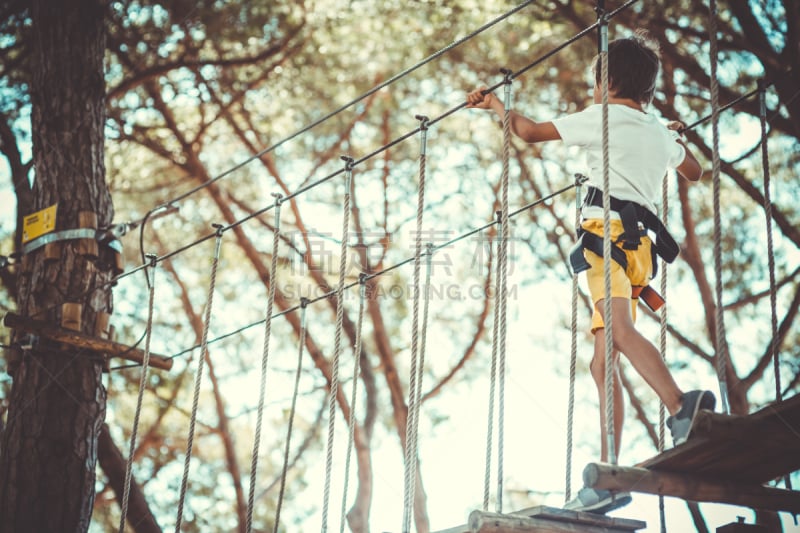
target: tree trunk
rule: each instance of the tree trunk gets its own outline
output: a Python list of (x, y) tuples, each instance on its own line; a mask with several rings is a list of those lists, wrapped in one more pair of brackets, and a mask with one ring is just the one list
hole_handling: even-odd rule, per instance
[[(103, 364), (96, 355), (68, 348), (42, 338), (25, 352), (12, 368), (14, 378), (0, 459), (0, 533), (29, 531), (44, 532), (87, 532), (93, 505), (98, 436), (105, 413), (106, 393), (101, 381)], [(99, 227), (108, 226), (114, 214), (104, 175), (104, 86), (103, 63), (104, 45), (103, 0), (78, 0), (66, 3), (59, 0), (35, 0), (32, 4), (31, 74), (33, 156), (36, 174), (33, 189), (34, 211), (57, 203), (56, 231), (78, 228), (86, 213), (95, 213)], [(94, 336), (98, 313), (111, 313), (111, 250), (92, 251), (93, 238), (86, 247), (86, 241), (66, 240), (26, 255), (19, 277), (18, 314), (62, 326), (62, 304), (77, 304), (80, 320), (70, 327)]]

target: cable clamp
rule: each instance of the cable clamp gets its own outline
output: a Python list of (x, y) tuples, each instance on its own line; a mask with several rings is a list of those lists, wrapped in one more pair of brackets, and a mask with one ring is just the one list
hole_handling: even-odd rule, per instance
[(576, 187), (580, 186), (587, 182), (589, 179), (589, 177), (583, 174), (579, 173), (575, 173), (574, 175), (575, 181), (574, 183)]

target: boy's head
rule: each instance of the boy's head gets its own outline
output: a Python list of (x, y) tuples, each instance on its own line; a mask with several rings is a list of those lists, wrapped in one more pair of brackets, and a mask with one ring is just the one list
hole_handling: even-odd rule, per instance
[[(647, 37), (644, 32), (639, 31), (632, 37), (611, 41), (608, 46), (608, 72), (610, 89), (616, 98), (629, 98), (641, 104), (647, 105), (652, 101), (660, 68), (659, 48), (657, 43)], [(596, 87), (601, 87), (601, 69), (599, 56), (596, 56), (593, 66)]]

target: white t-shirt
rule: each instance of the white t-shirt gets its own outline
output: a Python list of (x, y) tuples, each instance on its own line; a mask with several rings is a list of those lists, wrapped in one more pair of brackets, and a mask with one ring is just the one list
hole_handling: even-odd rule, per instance
[[(675, 168), (684, 160), (685, 148), (676, 141), (677, 134), (669, 129), (654, 116), (621, 104), (608, 104), (609, 176), (610, 192), (613, 197), (638, 203), (654, 213), (658, 212), (656, 205), (661, 196), (662, 179), (668, 168)], [(561, 117), (552, 121), (564, 142), (569, 146), (578, 146), (584, 149), (587, 159), (589, 184), (603, 191), (602, 122), (602, 105), (594, 104), (582, 111)], [(602, 208), (587, 206), (582, 211), (584, 218), (603, 218)]]

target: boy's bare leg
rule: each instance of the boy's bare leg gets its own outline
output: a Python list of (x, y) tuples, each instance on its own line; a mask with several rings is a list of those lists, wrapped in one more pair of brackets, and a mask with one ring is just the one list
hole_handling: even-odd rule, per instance
[[(605, 360), (605, 330), (601, 328), (595, 332), (594, 355), (590, 365), (590, 370), (597, 388), (600, 408), (601, 462), (608, 462), (608, 446), (606, 409)], [(624, 415), (624, 403), (619, 372), (619, 354), (615, 349), (612, 354), (613, 380), (613, 410), (614, 422), (613, 427), (615, 452), (618, 457), (621, 444)]]
[[(674, 414), (680, 409), (682, 393), (668, 369), (656, 347), (636, 330), (631, 317), (630, 306), (630, 299), (615, 297), (612, 300), (612, 327), (614, 339), (614, 346), (628, 358), (634, 368), (653, 389), (664, 404), (670, 414)], [(598, 308), (602, 310), (603, 300), (597, 303)]]

